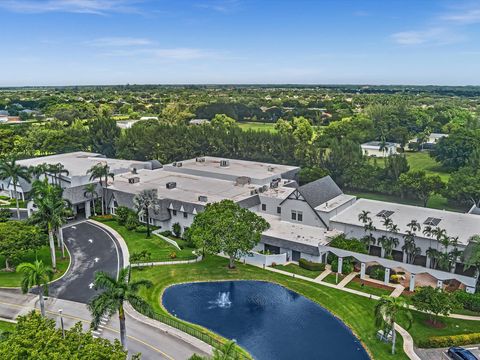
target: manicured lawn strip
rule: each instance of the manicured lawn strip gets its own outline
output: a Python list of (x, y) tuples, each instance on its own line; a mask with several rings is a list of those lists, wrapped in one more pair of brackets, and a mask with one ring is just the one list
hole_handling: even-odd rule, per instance
[[(135, 252), (140, 252), (145, 250), (151, 253), (151, 258), (147, 261), (165, 261), (188, 260), (197, 258), (192, 253), (192, 249), (187, 248), (183, 250), (179, 250), (159, 237), (152, 234), (150, 238), (146, 239), (146, 234), (128, 230), (123, 226), (119, 225), (117, 221), (113, 219), (106, 220), (99, 218), (95, 218), (96, 220), (101, 222), (115, 230), (122, 236), (127, 244), (131, 256)], [(171, 259), (170, 255), (174, 252), (176, 254), (176, 258)]]
[(476, 316), (480, 317), (480, 312), (476, 312), (469, 310), (465, 309), (461, 308), (463, 309), (456, 309), (452, 312), (455, 314), (467, 315), (472, 316)]
[(237, 122), (238, 126), (243, 130), (264, 131), (272, 132), (276, 132), (277, 131), (275, 128), (275, 123), (252, 122)]
[[(35, 261), (37, 255), (38, 260), (42, 260), (46, 264), (51, 265), (50, 251), (48, 246), (44, 246), (37, 251), (36, 255), (34, 250), (27, 253), (18, 261), (17, 261), (12, 265), (17, 265), (23, 262), (31, 262)], [(2, 269), (0, 272), (0, 287), (20, 287), (21, 277), (22, 279), (22, 274), (15, 272), (7, 272)], [(66, 258), (64, 259), (61, 258), (61, 251), (57, 250), (56, 252), (57, 260), (57, 271), (54, 276), (54, 280), (58, 278), (64, 274), (68, 267), (70, 260), (68, 256), (68, 252), (66, 250)], [(5, 258), (2, 256), (0, 256), (0, 263), (3, 268), (5, 263)]]
[(394, 289), (388, 290), (380, 288), (373, 287), (366, 284), (362, 287), (361, 283), (357, 281), (352, 280), (344, 287), (364, 292), (370, 294), (379, 296), (386, 295), (390, 295)]
[(324, 286), (265, 270), (249, 265), (237, 264), (237, 268), (233, 270), (227, 269), (227, 260), (221, 257), (209, 256), (200, 263), (163, 266), (132, 270), (132, 278), (137, 279), (149, 279), (154, 285), (149, 289), (142, 289), (140, 293), (154, 308), (158, 312), (162, 314), (168, 314), (161, 305), (161, 294), (167, 286), (177, 283), (196, 281), (223, 280), (235, 279), (271, 281), (280, 284), (313, 300), (330, 311), (352, 328), (373, 355), (373, 359), (407, 359), (401, 349), (401, 341), (399, 341), (398, 352), (394, 357), (390, 353), (390, 345), (378, 341), (375, 336), (377, 330), (374, 324), (374, 311), (375, 301), (364, 297), (358, 296)]
[(322, 272), (323, 271), (313, 271), (302, 268), (299, 266), (295, 264), (290, 264), (286, 265), (279, 265), (275, 266), (276, 269), (307, 277), (311, 278), (315, 278), (319, 276)]
[(15, 323), (12, 323), (4, 321), (0, 321), (0, 332), (11, 331), (13, 331), (16, 325)]
[(405, 154), (409, 165), (411, 170), (423, 170), (429, 175), (436, 175), (440, 176), (443, 181), (448, 181), (450, 174), (444, 169), (442, 167), (441, 163), (438, 163), (435, 159), (431, 157), (429, 152), (424, 151), (422, 152), (406, 152)]
[(338, 276), (338, 283), (336, 280), (336, 275), (335, 273), (331, 273), (329, 274), (321, 281), (325, 282), (336, 285), (336, 284), (340, 283), (344, 276), (340, 274)]

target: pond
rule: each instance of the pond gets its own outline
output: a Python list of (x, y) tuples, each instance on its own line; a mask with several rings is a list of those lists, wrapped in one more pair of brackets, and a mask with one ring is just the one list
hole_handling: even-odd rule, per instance
[(370, 358), (359, 341), (345, 324), (319, 305), (301, 295), (274, 283), (259, 281), (221, 281), (219, 282), (205, 282), (174, 285), (165, 290), (162, 301), (165, 308), (173, 315), (183, 320), (203, 326), (229, 339), (233, 339), (248, 351), (257, 360), (325, 359), (345, 360), (349, 359), (362, 360)]

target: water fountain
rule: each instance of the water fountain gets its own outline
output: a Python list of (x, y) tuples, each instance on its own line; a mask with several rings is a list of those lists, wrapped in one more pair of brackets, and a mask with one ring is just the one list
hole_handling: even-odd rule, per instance
[(218, 295), (217, 299), (213, 301), (208, 302), (216, 307), (223, 308), (229, 308), (231, 305), (230, 297), (230, 293), (228, 292), (219, 292)]

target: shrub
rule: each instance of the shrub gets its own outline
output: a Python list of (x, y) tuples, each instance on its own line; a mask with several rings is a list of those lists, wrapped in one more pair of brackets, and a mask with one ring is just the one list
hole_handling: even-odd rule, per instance
[(172, 225), (172, 231), (175, 236), (179, 238), (181, 235), (182, 230), (181, 225), (177, 222)]
[(328, 245), (337, 248), (351, 251), (359, 253), (362, 253), (366, 254), (367, 252), (365, 244), (361, 242), (357, 239), (355, 238), (347, 239), (345, 235), (341, 234), (333, 238), (333, 240)]
[(464, 309), (469, 310), (475, 312), (480, 312), (480, 293), (471, 294), (461, 290), (459, 290), (454, 292), (455, 300), (456, 298), (457, 302), (461, 304)]
[(138, 233), (146, 233), (147, 231), (147, 227), (143, 225), (140, 225), (136, 227), (135, 231)]
[(277, 265), (277, 263), (276, 262), (272, 262), (271, 265), (271, 267), (276, 267)]
[(166, 237), (170, 237), (172, 236), (172, 232), (169, 230), (167, 230), (160, 233), (160, 234)]
[(131, 231), (136, 229), (140, 224), (136, 214), (130, 214), (127, 219), (125, 225), (126, 229)]
[(132, 213), (135, 214), (135, 212), (127, 207), (123, 206), (120, 206), (116, 208), (115, 212), (116, 218), (119, 224), (122, 225), (126, 225), (127, 220), (128, 222), (128, 217), (131, 216)]
[(371, 271), (370, 276), (370, 277), (377, 280), (384, 281), (385, 277), (385, 269), (382, 267), (376, 267)]
[(8, 209), (4, 208), (1, 208), (0, 211), (0, 222), (4, 222), (8, 221), (11, 217), (12, 216), (12, 212)]
[(90, 219), (97, 220), (103, 222), (113, 221), (114, 220), (114, 216), (110, 214), (106, 214), (108, 215), (99, 215), (90, 217)]
[(424, 340), (419, 341), (417, 345), (422, 348), (437, 348), (444, 347), (459, 346), (475, 344), (480, 343), (480, 333), (472, 333), (468, 334), (445, 336), (433, 336), (428, 338)]
[(302, 268), (313, 271), (321, 271), (325, 270), (325, 264), (321, 263), (312, 262), (302, 258), (299, 261), (299, 266)]
[(401, 276), (399, 275), (393, 275), (390, 277), (390, 281), (395, 284), (399, 284), (401, 279)]
[(177, 256), (176, 252), (174, 251), (170, 253), (169, 256), (171, 259), (175, 259)]
[[(342, 266), (342, 274), (347, 274), (351, 273), (354, 269), (354, 266), (350, 259), (346, 258), (344, 258)], [(334, 259), (331, 264), (331, 268), (333, 272), (338, 272), (338, 258), (336, 259)]]

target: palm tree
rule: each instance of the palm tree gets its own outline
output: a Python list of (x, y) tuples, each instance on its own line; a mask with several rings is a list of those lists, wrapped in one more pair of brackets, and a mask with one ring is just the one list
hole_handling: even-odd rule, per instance
[(95, 203), (95, 199), (98, 198), (98, 194), (96, 190), (96, 184), (94, 184), (90, 183), (85, 186), (85, 191), (84, 196), (88, 198), (92, 199), (93, 205), (93, 212), (94, 216), (96, 216)]
[(105, 190), (108, 189), (108, 179), (110, 178), (114, 181), (114, 174), (110, 170), (107, 162), (101, 163), (99, 162), (91, 167), (87, 172), (87, 174), (90, 174), (90, 180), (99, 180), (99, 182), (102, 187), (102, 215), (104, 215), (106, 211), (107, 205), (106, 201)]
[[(56, 259), (54, 239), (54, 232), (62, 227), (66, 223), (68, 211), (70, 209), (69, 202), (62, 198), (63, 191), (59, 186), (53, 185), (48, 183), (48, 179), (45, 178), (43, 181), (35, 181), (32, 186), (34, 202), (38, 209), (32, 214), (30, 220), (32, 223), (41, 224), (46, 228), (48, 232), (52, 263), (52, 267), (56, 272)], [(63, 240), (61, 244), (63, 252)]]
[(364, 225), (372, 221), (369, 215), (370, 213), (370, 211), (363, 210), (358, 216), (359, 221), (361, 221)]
[(139, 289), (143, 286), (148, 288), (152, 286), (151, 282), (147, 280), (139, 280), (129, 282), (129, 268), (124, 268), (120, 270), (117, 278), (105, 272), (95, 272), (94, 289), (103, 289), (104, 291), (93, 298), (87, 306), (91, 313), (93, 318), (91, 326), (96, 330), (102, 317), (106, 315), (110, 317), (118, 311), (120, 326), (120, 334), (121, 342), (125, 350), (127, 350), (126, 325), (125, 322), (124, 301), (128, 301), (135, 309), (148, 316), (152, 315), (153, 311), (150, 305), (137, 294)]
[(59, 163), (55, 164), (48, 165), (47, 172), (50, 173), (53, 178), (53, 183), (56, 185), (60, 185), (60, 179), (62, 174), (69, 175), (69, 171), (65, 168), (63, 164)]
[(235, 342), (236, 341), (228, 341), (219, 348), (214, 348), (212, 356), (202, 356), (195, 354), (188, 360), (239, 360), (240, 358)]
[(49, 167), (51, 165), (45, 164), (47, 163), (43, 163), (35, 166), (31, 166), (29, 169), (31, 174), (35, 179), (39, 180), (41, 175), (47, 176)]
[(146, 220), (147, 232), (147, 238), (151, 237), (150, 236), (150, 225), (149, 221), (150, 211), (157, 213), (160, 208), (160, 202), (158, 198), (156, 189), (151, 189), (147, 190), (144, 190), (135, 196), (133, 200), (135, 208), (136, 208), (140, 216), (145, 216)]
[(480, 285), (480, 278), (479, 274), (480, 270), (480, 235), (475, 235), (469, 238), (469, 244), (464, 252), (462, 256), (464, 263), (464, 269), (467, 270), (471, 267), (476, 267), (477, 283), (477, 289)]
[(407, 263), (412, 264), (414, 263), (416, 256), (420, 254), (421, 252), (421, 248), (416, 246), (415, 238), (416, 234), (412, 231), (411, 230), (407, 230), (405, 235), (403, 236), (404, 238), (404, 246), (403, 244), (402, 249), (407, 255)]
[(393, 249), (396, 248), (399, 244), (399, 240), (395, 237), (394, 237), (383, 235), (378, 239), (378, 243), (384, 248), (384, 257), (387, 258), (391, 258)]
[(48, 292), (48, 282), (52, 279), (54, 274), (53, 270), (50, 266), (46, 266), (41, 260), (36, 260), (32, 263), (22, 263), (18, 265), (16, 271), (22, 273), (21, 288), (23, 293), (27, 293), (30, 288), (36, 286), (37, 288), (39, 299), (41, 313), (45, 318), (44, 294)]
[(395, 326), (397, 317), (401, 310), (405, 314), (408, 322), (408, 329), (411, 325), (412, 321), (412, 315), (408, 309), (408, 306), (403, 298), (399, 297), (395, 297), (387, 296), (383, 295), (375, 307), (375, 322), (376, 326), (380, 326), (384, 327), (384, 331), (386, 335), (391, 331), (392, 333), (392, 354), (395, 354), (396, 335)]
[(17, 164), (15, 159), (10, 160), (4, 160), (0, 161), (0, 179), (5, 180), (10, 178), (14, 189), (15, 198), (16, 202), (17, 218), (20, 219), (19, 201), (17, 192), (17, 188), (20, 178), (28, 182), (30, 179), (30, 172), (28, 168), (21, 165)]

